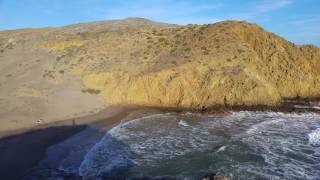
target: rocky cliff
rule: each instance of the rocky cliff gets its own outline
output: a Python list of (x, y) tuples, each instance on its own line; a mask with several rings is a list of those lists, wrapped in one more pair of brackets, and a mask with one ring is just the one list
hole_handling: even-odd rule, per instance
[[(59, 28), (7, 31), (0, 33), (1, 62), (7, 60), (3, 58), (11, 55), (23, 47), (31, 50), (23, 54), (25, 58), (34, 56), (35, 52), (45, 54), (49, 59), (40, 59), (45, 63), (39, 75), (42, 79), (55, 86), (69, 81), (67, 77), (71, 76), (80, 77), (83, 86), (77, 90), (84, 94), (92, 94), (101, 96), (107, 104), (131, 104), (151, 106), (193, 108), (206, 107), (222, 105), (234, 106), (239, 105), (277, 105), (287, 98), (311, 98), (320, 96), (320, 49), (312, 45), (302, 46), (296, 45), (272, 33), (268, 32), (257, 25), (241, 21), (227, 21), (205, 25), (192, 25), (182, 26), (158, 23), (143, 19), (131, 18), (126, 20), (80, 24)], [(85, 103), (80, 97), (79, 103)]]

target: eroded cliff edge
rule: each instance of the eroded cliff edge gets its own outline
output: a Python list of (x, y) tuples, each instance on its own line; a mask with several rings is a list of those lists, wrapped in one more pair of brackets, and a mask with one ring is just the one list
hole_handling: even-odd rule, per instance
[(127, 19), (124, 20), (73, 25), (61, 28), (34, 30), (23, 30), (3, 32), (0, 35), (4, 53), (9, 50), (4, 47), (11, 43), (13, 47), (16, 43), (48, 53), (55, 58), (48, 63), (47, 69), (42, 74), (43, 78), (53, 84), (63, 83), (67, 75), (75, 75), (81, 77), (83, 88), (78, 90), (84, 93), (98, 94), (102, 96), (107, 104), (120, 105), (128, 104), (164, 107), (194, 108), (224, 105), (233, 106), (278, 105), (286, 98), (307, 98), (320, 97), (320, 49), (311, 45), (302, 46), (296, 45), (272, 33), (266, 31), (257, 25), (241, 21), (227, 21), (205, 25), (192, 25), (182, 26), (157, 23), (143, 19)]

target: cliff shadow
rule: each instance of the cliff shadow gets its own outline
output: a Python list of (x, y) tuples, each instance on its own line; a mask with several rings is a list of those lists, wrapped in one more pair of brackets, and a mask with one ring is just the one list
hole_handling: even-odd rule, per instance
[(20, 179), (42, 160), (46, 157), (46, 149), (52, 145), (56, 144), (62, 141), (83, 130), (87, 125), (73, 125), (71, 126), (61, 126), (51, 127), (43, 129), (34, 130), (24, 133), (7, 137), (1, 138), (0, 141), (0, 177), (3, 179)]

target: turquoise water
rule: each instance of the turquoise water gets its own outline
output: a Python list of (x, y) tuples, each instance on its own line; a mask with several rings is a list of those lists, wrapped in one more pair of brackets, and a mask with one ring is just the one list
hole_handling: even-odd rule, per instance
[(49, 148), (47, 152), (48, 158), (42, 161), (32, 172), (32, 176), (69, 177), (75, 177), (87, 179), (96, 179), (102, 177), (108, 179), (124, 177), (138, 177), (184, 179), (201, 179), (205, 174), (214, 173), (227, 176), (233, 179), (253, 179), (257, 178), (276, 179), (320, 179), (320, 115), (313, 113), (286, 113), (242, 111), (240, 112), (232, 112), (224, 117), (213, 117), (197, 115), (189, 113), (183, 114), (171, 113), (153, 115), (125, 122), (115, 127), (105, 134), (100, 134), (98, 129), (90, 128), (59, 144)]

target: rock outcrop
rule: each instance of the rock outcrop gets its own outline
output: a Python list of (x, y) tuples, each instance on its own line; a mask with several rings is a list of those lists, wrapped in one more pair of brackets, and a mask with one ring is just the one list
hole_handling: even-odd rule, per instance
[(72, 25), (67, 27), (52, 29), (28, 30), (20, 30), (0, 33), (0, 40), (3, 54), (18, 43), (47, 53), (55, 57), (54, 61), (50, 62), (42, 77), (50, 82), (58, 84), (64, 81), (64, 77), (69, 74), (80, 76), (83, 84), (83, 92), (91, 92), (102, 95), (106, 103), (119, 105), (128, 104), (167, 107), (195, 108), (225, 105), (231, 106), (244, 105), (248, 106), (263, 105), (279, 105), (285, 98), (311, 98), (320, 96), (320, 49), (311, 45), (302, 46), (296, 45), (272, 33), (266, 31), (257, 25), (241, 21), (227, 21), (206, 25), (192, 25), (182, 26), (157, 23), (143, 19), (125, 19), (127, 20)]

